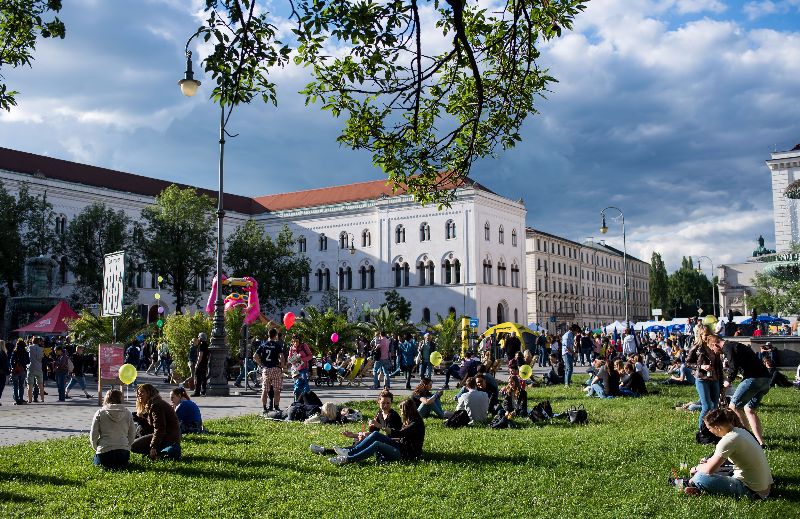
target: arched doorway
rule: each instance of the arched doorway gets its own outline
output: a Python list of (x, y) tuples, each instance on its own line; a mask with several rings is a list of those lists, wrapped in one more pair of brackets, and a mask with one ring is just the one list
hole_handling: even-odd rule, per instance
[(502, 304), (498, 304), (497, 309), (497, 323), (499, 324), (505, 322), (506, 322), (504, 310), (504, 308)]

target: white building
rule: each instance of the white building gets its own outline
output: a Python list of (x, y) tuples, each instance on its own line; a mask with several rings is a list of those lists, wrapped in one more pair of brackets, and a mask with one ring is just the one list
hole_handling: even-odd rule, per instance
[[(438, 212), (435, 207), (422, 207), (406, 194), (393, 194), (383, 180), (252, 198), (225, 194), (225, 233), (226, 237), (249, 218), (261, 223), (273, 235), (286, 223), (296, 236), (298, 249), (311, 259), (311, 275), (305, 281), (313, 305), (319, 302), (326, 291), (338, 287), (351, 306), (367, 303), (374, 308), (384, 301), (384, 291), (395, 289), (412, 304), (412, 321), (436, 320), (436, 313), (446, 315), (449, 311), (478, 318), (481, 330), (489, 324), (510, 320), (522, 322), (527, 314), (524, 284), (525, 274), (523, 235), (526, 211), (522, 203), (503, 198), (471, 180), (458, 189), (453, 207)], [(55, 228), (63, 233), (71, 220), (87, 205), (97, 201), (124, 212), (133, 219), (139, 219), (141, 210), (171, 183), (161, 180), (0, 148), (0, 182), (13, 194), (24, 181), (33, 193), (45, 193), (56, 214)], [(139, 290), (138, 304), (153, 317), (156, 306), (157, 274), (145, 272), (141, 266), (133, 281)], [(62, 297), (72, 290), (73, 277), (62, 268)], [(173, 301), (166, 291), (162, 291), (162, 305), (172, 309)], [(215, 199), (214, 191), (199, 190)], [(204, 289), (208, 280), (198, 280)], [(204, 306), (205, 294), (199, 306)]]
[(794, 182), (800, 180), (800, 143), (791, 150), (771, 153), (771, 159), (766, 161), (767, 166), (770, 170), (772, 183), (774, 217), (776, 248), (778, 253), (790, 250), (792, 243), (800, 243), (800, 200), (787, 198), (785, 194), (786, 188)]

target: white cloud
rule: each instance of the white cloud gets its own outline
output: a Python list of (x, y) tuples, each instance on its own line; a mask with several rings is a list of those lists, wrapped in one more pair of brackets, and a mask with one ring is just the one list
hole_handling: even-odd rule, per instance
[(762, 17), (777, 14), (786, 14), (792, 11), (800, 11), (800, 0), (779, 0), (775, 1), (767, 0), (761, 1), (752, 1), (745, 4), (742, 9), (745, 14), (751, 21)]
[(707, 12), (720, 13), (726, 11), (727, 7), (724, 3), (717, 0), (676, 0), (676, 8), (679, 13), (683, 14)]

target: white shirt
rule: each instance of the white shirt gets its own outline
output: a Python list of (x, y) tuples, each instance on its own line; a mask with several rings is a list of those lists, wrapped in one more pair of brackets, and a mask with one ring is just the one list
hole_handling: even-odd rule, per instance
[(488, 417), (489, 399), (488, 394), (482, 391), (468, 389), (467, 392), (462, 394), (459, 398), (456, 410), (466, 410), (471, 420), (476, 423), (484, 423)]
[(626, 356), (638, 353), (636, 345), (635, 339), (632, 334), (629, 334), (624, 337), (623, 342), (623, 349), (622, 353)]
[(720, 440), (716, 447), (715, 454), (720, 457), (729, 459), (734, 465), (734, 472), (733, 477), (740, 480), (749, 488), (765, 497), (768, 492), (773, 481), (767, 459), (763, 450), (753, 436), (747, 431), (735, 427)]
[(636, 362), (635, 365), (635, 370), (641, 374), (644, 381), (646, 382), (650, 380), (650, 374), (649, 370), (646, 365), (645, 365), (640, 362)]

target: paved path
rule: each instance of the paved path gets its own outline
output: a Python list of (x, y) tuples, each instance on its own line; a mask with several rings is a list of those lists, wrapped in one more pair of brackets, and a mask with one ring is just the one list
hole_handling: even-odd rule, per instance
[[(49, 394), (45, 403), (35, 403), (19, 406), (13, 405), (13, 387), (7, 384), (0, 402), (0, 445), (9, 445), (74, 435), (88, 435), (91, 420), (98, 407), (96, 401), (96, 389), (91, 399), (85, 398), (79, 388), (72, 388), (70, 399), (63, 403), (57, 401), (57, 391), (54, 383), (49, 380), (46, 389)], [(231, 386), (231, 397), (196, 397), (196, 401), (201, 408), (204, 420), (257, 413), (261, 413), (260, 391), (241, 394), (239, 389)], [(340, 403), (350, 401), (371, 400), (376, 397), (377, 391), (370, 389), (371, 381), (365, 378), (366, 384), (356, 387), (338, 386), (317, 388), (312, 382), (312, 388), (322, 400)], [(139, 383), (148, 382), (157, 386), (164, 398), (173, 387), (163, 383), (163, 378), (144, 374), (139, 377)], [(410, 394), (398, 376), (392, 379), (396, 399)], [(285, 409), (291, 401), (291, 382), (285, 378), (281, 406)], [(443, 376), (435, 375), (434, 388), (443, 385)], [(131, 387), (127, 402), (133, 411), (134, 393)], [(533, 373), (540, 375), (546, 372), (545, 368), (536, 368)], [(586, 368), (576, 367), (576, 373), (585, 373)], [(500, 380), (506, 380), (506, 373), (497, 373)], [(419, 381), (416, 377), (412, 381), (412, 386)]]

